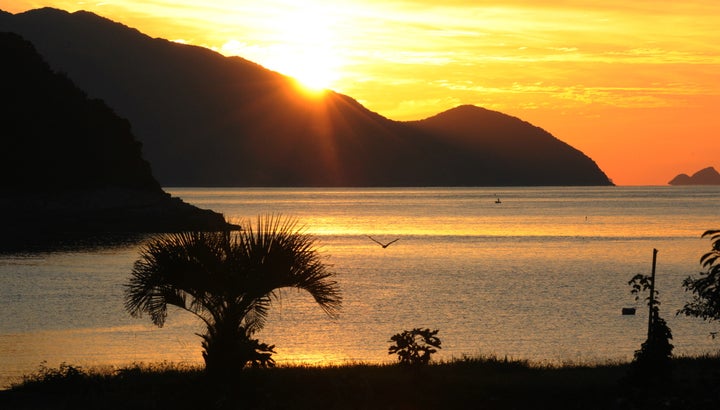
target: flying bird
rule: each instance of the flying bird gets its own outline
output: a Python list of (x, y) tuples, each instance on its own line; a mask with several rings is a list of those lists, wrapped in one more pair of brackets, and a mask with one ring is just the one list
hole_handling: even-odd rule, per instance
[(382, 248), (386, 248), (393, 243), (399, 240), (401, 238), (397, 238), (389, 242), (385, 243), (383, 243), (379, 241), (368, 235), (365, 235), (373, 241), (380, 245)]

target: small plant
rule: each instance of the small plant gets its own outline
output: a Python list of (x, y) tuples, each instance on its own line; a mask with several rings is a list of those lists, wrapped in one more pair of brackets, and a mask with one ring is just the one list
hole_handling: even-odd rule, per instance
[(431, 355), (441, 348), (441, 340), (436, 336), (439, 330), (433, 330), (416, 328), (410, 331), (406, 330), (392, 336), (390, 342), (396, 343), (389, 347), (388, 354), (397, 354), (400, 363), (406, 365), (428, 364), (431, 358)]
[(219, 338), (212, 333), (201, 335), (203, 351), (202, 354), (207, 367), (211, 371), (214, 369), (223, 367), (223, 363), (217, 361), (231, 358), (232, 360), (243, 361), (254, 368), (263, 367), (275, 367), (275, 362), (271, 355), (277, 352), (274, 350), (275, 346), (259, 342), (259, 340), (251, 338), (250, 333), (240, 326), (240, 337), (236, 337), (233, 341), (226, 338)]
[(655, 257), (658, 251), (654, 249), (653, 260), (653, 269), (652, 276), (648, 276), (639, 274), (633, 277), (628, 283), (632, 288), (631, 293), (635, 295), (636, 301), (640, 299), (640, 293), (648, 292), (647, 303), (649, 310), (647, 339), (641, 346), (640, 350), (635, 351), (633, 363), (636, 371), (639, 375), (658, 378), (666, 378), (670, 376), (672, 351), (674, 346), (670, 342), (672, 338), (672, 333), (665, 320), (660, 316), (659, 309), (660, 303), (658, 299), (659, 292), (655, 288)]
[(636, 300), (640, 300), (640, 293), (649, 291), (650, 295), (646, 298), (649, 309), (648, 339), (641, 345), (641, 349), (635, 352), (634, 357), (634, 362), (642, 367), (647, 367), (656, 370), (669, 366), (670, 360), (672, 355), (673, 345), (669, 342), (672, 338), (672, 333), (665, 320), (659, 314), (659, 302), (658, 298), (659, 292), (654, 289), (653, 277), (641, 275), (636, 275), (629, 283), (632, 287), (631, 293), (636, 294)]
[(655, 313), (652, 324), (650, 337), (642, 344), (640, 350), (635, 351), (634, 356), (634, 363), (640, 368), (655, 372), (667, 373), (671, 364), (672, 351), (674, 347), (670, 342), (672, 338), (672, 333), (665, 320)]

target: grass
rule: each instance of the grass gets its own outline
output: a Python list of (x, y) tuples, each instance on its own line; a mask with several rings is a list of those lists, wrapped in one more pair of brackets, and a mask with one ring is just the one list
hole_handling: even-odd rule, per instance
[(201, 368), (184, 367), (166, 363), (153, 365), (135, 365), (119, 369), (84, 369), (68, 365), (53, 369), (44, 367), (0, 394), (0, 408), (5, 409), (192, 409), (353, 409), (543, 409), (644, 409), (667, 408), (690, 409), (717, 409), (720, 403), (720, 356), (673, 359), (672, 379), (645, 385), (629, 376), (632, 365), (625, 363), (586, 365), (540, 366), (521, 361), (509, 361), (490, 357), (461, 359), (424, 366), (413, 366), (357, 364), (325, 367), (305, 366), (284, 366), (268, 369), (246, 369), (232, 380), (216, 381), (208, 379)]

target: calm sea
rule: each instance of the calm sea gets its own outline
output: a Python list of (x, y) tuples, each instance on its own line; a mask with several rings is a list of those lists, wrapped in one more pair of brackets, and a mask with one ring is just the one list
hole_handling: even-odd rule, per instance
[[(547, 363), (629, 360), (645, 339), (648, 315), (630, 293), (627, 281), (637, 273), (650, 274), (653, 248), (658, 249), (657, 278), (662, 314), (673, 331), (676, 354), (699, 354), (719, 351), (720, 340), (711, 337), (720, 325), (674, 315), (688, 298), (681, 288), (682, 278), (700, 272), (699, 257), (709, 249), (709, 240), (699, 238), (704, 230), (720, 228), (720, 187), (604, 187), (594, 188), (267, 189), (168, 189), (172, 194), (198, 206), (222, 212), (232, 220), (253, 220), (260, 214), (274, 213), (296, 217), (316, 239), (320, 250), (337, 275), (344, 297), (342, 316), (336, 320), (328, 319), (306, 294), (286, 290), (272, 311), (268, 326), (256, 335), (260, 340), (276, 345), (278, 363), (386, 362), (395, 359), (387, 354), (389, 336), (414, 327), (438, 328), (442, 344), (439, 360), (487, 354)], [(123, 287), (145, 237), (103, 246), (72, 246), (53, 251), (0, 254), (0, 386), (20, 375), (36, 370), (43, 360), (51, 367), (63, 362), (83, 366), (117, 366), (140, 362), (166, 361), (201, 364), (199, 323), (183, 311), (171, 311), (165, 328), (152, 327), (148, 318), (132, 319), (123, 310)], [(637, 316), (621, 316), (621, 307), (639, 307)], [(385, 249), (370, 240), (367, 235), (384, 242), (399, 239)]]

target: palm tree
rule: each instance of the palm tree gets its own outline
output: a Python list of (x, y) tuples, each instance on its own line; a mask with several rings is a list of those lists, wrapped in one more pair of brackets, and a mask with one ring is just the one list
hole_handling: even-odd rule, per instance
[(209, 374), (224, 375), (240, 370), (249, 363), (256, 365), (270, 365), (274, 363), (270, 357), (274, 347), (260, 342), (250, 337), (264, 326), (272, 301), (278, 298), (278, 289), (290, 287), (307, 291), (330, 317), (337, 316), (342, 300), (337, 282), (332, 280), (333, 274), (328, 271), (314, 245), (314, 238), (298, 228), (296, 219), (267, 215), (258, 217), (255, 230), (250, 223), (244, 223), (238, 232), (190, 232), (162, 235), (150, 241), (142, 250), (140, 259), (136, 261), (125, 294), (125, 308), (135, 318), (147, 313), (155, 325), (162, 327), (166, 319), (169, 305), (188, 311), (202, 320), (207, 329), (201, 336), (206, 370)]

